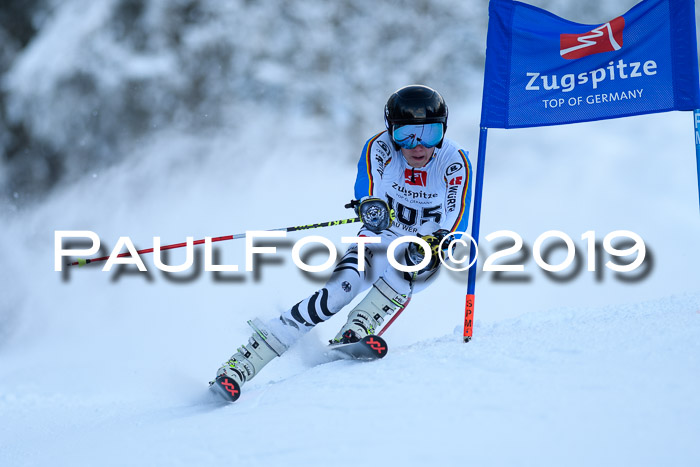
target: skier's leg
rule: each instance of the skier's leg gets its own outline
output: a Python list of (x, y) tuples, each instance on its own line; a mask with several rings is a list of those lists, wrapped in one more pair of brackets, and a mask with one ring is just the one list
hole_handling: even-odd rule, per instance
[(360, 292), (368, 287), (371, 282), (367, 282), (366, 277), (371, 277), (373, 252), (365, 249), (365, 272), (359, 271), (357, 245), (349, 248), (336, 267), (330, 279), (323, 288), (298, 303), (278, 317), (265, 322), (256, 319), (249, 323), (254, 331), (247, 345), (242, 346), (217, 372), (217, 377), (224, 375), (235, 380), (239, 387), (259, 373), (262, 368), (282, 353), (315, 325), (327, 320), (349, 303)]
[(273, 333), (269, 331), (259, 319), (255, 319), (247, 323), (253, 328), (253, 332), (247, 343), (238, 348), (237, 352), (225, 363), (218, 369), (216, 377), (218, 378), (223, 375), (237, 381), (239, 389), (246, 381), (251, 379), (266, 365), (274, 358), (281, 355), (287, 350), (288, 346), (278, 339)]
[(372, 275), (367, 277), (372, 285), (369, 292), (350, 312), (346, 322), (331, 342), (336, 343), (355, 342), (367, 335), (374, 334), (376, 330), (383, 322), (386, 316), (403, 307), (411, 297), (412, 287), (411, 282), (401, 281), (394, 284), (387, 283), (383, 277), (387, 269), (393, 269), (389, 263), (386, 255), (388, 245), (399, 236), (392, 231), (388, 230), (381, 233), (382, 243), (371, 245), (372, 260), (373, 264)]
[[(385, 260), (381, 263), (375, 254), (376, 267), (382, 272), (381, 276), (375, 281), (371, 290), (355, 308), (350, 312), (346, 323), (331, 342), (340, 343), (354, 342), (358, 341), (367, 335), (374, 334), (387, 316), (405, 307), (413, 294), (423, 290), (437, 278), (439, 261), (432, 267), (422, 270), (417, 273), (408, 273), (399, 270), (390, 265), (385, 254), (381, 257)], [(402, 245), (395, 252), (397, 262), (411, 267), (421, 261), (409, 255), (407, 245)]]
[[(281, 314), (280, 321), (288, 327), (295, 329), (297, 338), (304, 334), (316, 325), (329, 319), (354, 299), (357, 295), (371, 284), (367, 278), (372, 276), (373, 259), (369, 259), (373, 254), (369, 245), (365, 247), (365, 271), (359, 271), (358, 262), (358, 251), (356, 244), (349, 248), (336, 266), (331, 277), (324, 287), (308, 297), (302, 300)], [(293, 341), (287, 343), (291, 345)]]
[(404, 307), (408, 302), (411, 296), (410, 286), (402, 293), (390, 286), (381, 276), (374, 284), (365, 297), (350, 312), (346, 323), (331, 342), (338, 343), (356, 342), (368, 335), (374, 334), (377, 329), (384, 321), (385, 317)]

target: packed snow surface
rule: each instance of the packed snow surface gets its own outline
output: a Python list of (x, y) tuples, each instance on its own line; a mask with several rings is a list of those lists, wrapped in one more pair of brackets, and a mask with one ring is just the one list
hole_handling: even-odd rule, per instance
[[(300, 126), (287, 153), (273, 146), (268, 159), (233, 160), (225, 139), (166, 138), (125, 164), (65, 188), (44, 204), (16, 215), (3, 232), (2, 268), (2, 344), (0, 352), (0, 465), (95, 465), (209, 464), (222, 461), (245, 465), (331, 463), (350, 458), (415, 465), (443, 463), (449, 465), (698, 465), (700, 426), (700, 290), (697, 271), (700, 230), (689, 114), (672, 114), (533, 131), (492, 132), (481, 235), (504, 228), (517, 231), (529, 244), (545, 230), (558, 229), (570, 234), (585, 265), (584, 231), (595, 230), (597, 238), (621, 227), (639, 233), (654, 256), (653, 268), (642, 280), (624, 281), (606, 268), (600, 280), (584, 269), (564, 283), (551, 280), (529, 260), (525, 261), (527, 281), (503, 282), (481, 271), (477, 284), (476, 326), (472, 343), (461, 343), (465, 276), (445, 274), (429, 289), (415, 296), (410, 306), (386, 333), (391, 353), (378, 362), (331, 361), (323, 344), (343, 324), (344, 312), (316, 329), (246, 385), (240, 401), (230, 406), (209, 400), (207, 386), (217, 367), (248, 339), (247, 318), (270, 318), (321, 286), (324, 275), (303, 275), (290, 261), (291, 244), (305, 233), (291, 234), (255, 273), (245, 273), (242, 241), (218, 244), (218, 263), (241, 265), (238, 273), (207, 274), (200, 265), (181, 274), (162, 274), (146, 256), (147, 274), (132, 266), (103, 273), (100, 264), (54, 272), (54, 230), (97, 231), (108, 254), (120, 236), (129, 235), (140, 248), (151, 247), (152, 235), (161, 235), (164, 244), (182, 241), (187, 234), (199, 238), (348, 217), (342, 206), (351, 196), (354, 164), (326, 156), (328, 142), (314, 134), (314, 125)], [(316, 231), (334, 240), (356, 233), (354, 224)], [(181, 249), (167, 259), (171, 265), (185, 261)], [(314, 254), (309, 262), (325, 262), (324, 254)], [(309, 154), (301, 165), (294, 158)]]
[[(488, 234), (506, 229), (521, 236), (527, 249), (505, 259), (525, 266), (523, 273), (478, 273), (474, 339), (463, 345), (461, 336), (467, 275), (443, 273), (429, 289), (413, 297), (410, 306), (385, 334), (391, 350), (384, 360), (366, 363), (332, 359), (324, 344), (344, 322), (347, 310), (318, 327), (248, 384), (237, 404), (224, 404), (211, 399), (207, 387), (217, 369), (250, 335), (246, 319), (270, 319), (322, 286), (328, 274), (303, 274), (291, 261), (292, 243), (310, 233), (327, 236), (343, 251), (339, 238), (356, 234), (357, 224), (289, 234), (253, 273), (244, 271), (244, 241), (220, 242), (215, 249), (218, 264), (239, 264), (240, 272), (204, 273), (202, 248), (197, 248), (195, 267), (182, 273), (164, 274), (144, 255), (147, 273), (130, 266), (103, 272), (98, 264), (54, 272), (54, 235), (57, 230), (90, 230), (99, 235), (104, 256), (126, 235), (140, 248), (150, 248), (156, 235), (163, 244), (333, 220), (354, 216), (342, 207), (352, 198), (356, 163), (364, 140), (383, 129), (383, 101), (394, 88), (431, 77), (440, 53), (410, 61), (417, 69), (399, 67), (386, 77), (364, 53), (367, 37), (383, 37), (382, 27), (370, 27), (373, 36), (358, 35), (361, 47), (340, 60), (353, 79), (331, 71), (318, 85), (309, 77), (303, 48), (296, 57), (304, 74), (287, 76), (272, 62), (256, 62), (252, 72), (284, 90), (292, 79), (292, 95), (314, 95), (315, 85), (344, 98), (333, 119), (306, 112), (306, 101), (281, 108), (248, 104), (233, 108), (236, 124), (205, 128), (153, 126), (147, 138), (133, 140), (124, 159), (62, 184), (42, 203), (28, 204), (13, 213), (3, 207), (0, 244), (0, 465), (325, 465), (372, 462), (393, 465), (655, 465), (700, 466), (700, 216), (692, 114), (678, 112), (575, 125), (509, 131), (489, 129), (481, 225), (479, 267), (504, 239), (486, 240)], [(53, 27), (12, 70), (16, 111), (56, 144), (74, 145), (74, 139), (51, 121), (75, 112), (70, 94), (58, 115), (33, 111), (24, 103), (50, 104), (31, 84), (55, 81), (68, 58), (82, 65), (81, 55), (71, 55), (64, 41), (106, 50), (74, 33), (62, 36)], [(467, 148), (475, 170), (480, 107), (480, 63), (468, 73), (447, 73), (425, 83), (444, 90), (451, 111), (447, 136)], [(598, 241), (617, 229), (635, 232), (644, 240), (648, 255), (641, 269), (632, 273), (615, 273), (604, 265), (612, 257), (598, 250), (595, 273), (586, 269), (591, 252), (582, 236), (591, 230)], [(576, 245), (576, 262), (566, 270), (549, 276), (532, 259), (534, 240), (551, 229), (566, 233)], [(111, 54), (133, 76), (160, 73), (177, 81), (180, 74), (171, 61), (132, 60)], [(93, 61), (84, 65), (105, 79), (118, 78), (109, 66)], [(103, 7), (87, 8), (83, 28), (93, 30)], [(173, 250), (164, 262), (178, 265), (185, 260), (184, 250)], [(92, 147), (112, 157), (112, 148), (99, 138)], [(363, 24), (360, 16), (347, 30), (353, 37)], [(311, 253), (309, 263), (325, 262), (324, 252)], [(564, 260), (563, 250), (553, 252), (551, 264)], [(468, 39), (483, 48), (482, 32)], [(393, 55), (395, 50), (382, 43), (381, 54)], [(265, 102), (277, 103), (276, 93), (267, 93)], [(105, 112), (109, 118), (124, 119), (121, 112)], [(461, 53), (463, 41), (444, 58)], [(109, 95), (118, 109), (121, 94)], [(206, 95), (218, 100), (218, 87)], [(355, 129), (353, 115), (363, 115)]]
[[(332, 359), (313, 333), (249, 384), (236, 404), (224, 404), (208, 397), (203, 384), (212, 369), (196, 361), (210, 360), (201, 346), (187, 343), (156, 345), (136, 359), (119, 358), (120, 346), (145, 345), (128, 335), (93, 351), (69, 345), (33, 352), (33, 363), (24, 355), (4, 355), (0, 402), (3, 465), (204, 465), (224, 462), (233, 465), (324, 465), (358, 459), (391, 465), (694, 465), (700, 455), (697, 439), (700, 398), (697, 387), (700, 364), (700, 293), (618, 307), (563, 309), (477, 326), (478, 339), (463, 345), (456, 333), (393, 347), (387, 357), (374, 363)], [(189, 355), (184, 360), (168, 347), (181, 348)], [(158, 342), (168, 342), (162, 335), (153, 337)]]

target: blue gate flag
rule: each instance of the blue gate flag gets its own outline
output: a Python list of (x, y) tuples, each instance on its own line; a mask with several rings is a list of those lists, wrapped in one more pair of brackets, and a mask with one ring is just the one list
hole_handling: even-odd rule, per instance
[(604, 24), (590, 25), (574, 23), (527, 4), (511, 0), (490, 0), (481, 126), (488, 128), (516, 128), (564, 124), (676, 110), (692, 110), (700, 108), (700, 102), (694, 0), (643, 0), (626, 13)]

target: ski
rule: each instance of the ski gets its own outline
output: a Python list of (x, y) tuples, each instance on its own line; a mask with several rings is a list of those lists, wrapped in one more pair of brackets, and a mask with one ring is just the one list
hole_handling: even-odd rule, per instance
[(241, 393), (239, 384), (234, 379), (222, 374), (210, 383), (210, 390), (215, 393), (219, 397), (227, 401), (234, 402), (239, 398)]
[(388, 353), (388, 347), (386, 341), (382, 338), (376, 335), (369, 335), (357, 342), (344, 344), (330, 344), (329, 347), (332, 351), (341, 353), (351, 358), (361, 360), (373, 360), (382, 358)]
[[(383, 358), (388, 352), (388, 347), (386, 341), (382, 338), (376, 335), (369, 335), (357, 342), (344, 344), (330, 344), (329, 349), (351, 359), (367, 361), (379, 359)], [(241, 388), (236, 380), (224, 374), (222, 374), (210, 383), (210, 389), (217, 398), (230, 402), (235, 402), (240, 396), (241, 392)]]

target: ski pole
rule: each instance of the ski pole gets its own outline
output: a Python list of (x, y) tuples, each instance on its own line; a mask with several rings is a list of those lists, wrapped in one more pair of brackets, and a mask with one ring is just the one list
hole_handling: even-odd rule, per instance
[[(267, 232), (276, 231), (281, 231), (290, 232), (320, 228), (353, 223), (361, 221), (359, 217), (355, 218), (351, 218), (306, 225), (295, 226), (283, 228), (279, 228), (266, 230)], [(67, 263), (67, 266), (83, 266), (87, 264), (108, 260), (110, 256), (103, 257), (88, 259), (80, 259), (71, 263)], [(231, 235), (212, 238), (212, 243), (217, 242), (245, 238), (247, 233), (240, 233)], [(188, 246), (186, 241), (181, 243), (173, 244), (160, 247), (160, 250), (169, 250)], [(153, 247), (148, 249), (138, 250), (136, 253), (140, 255), (154, 252)], [(193, 245), (205, 244), (205, 239), (193, 241)], [(129, 252), (118, 254), (117, 257), (123, 257), (130, 256)]]

